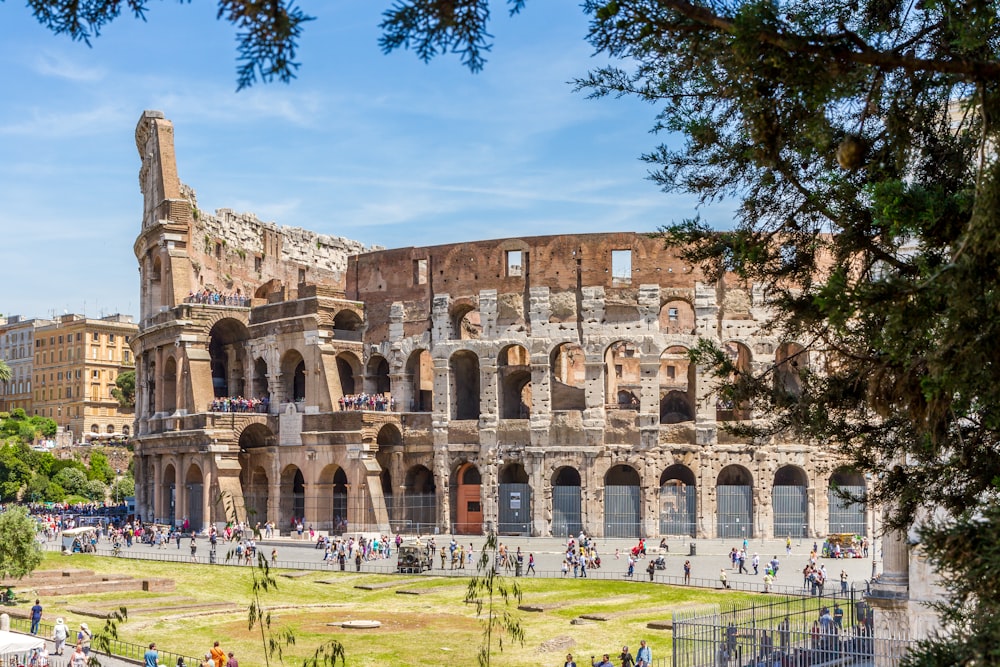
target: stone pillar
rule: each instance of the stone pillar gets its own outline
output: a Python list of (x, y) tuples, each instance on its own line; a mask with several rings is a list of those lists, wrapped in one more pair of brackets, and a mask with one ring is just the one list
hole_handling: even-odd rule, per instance
[(398, 411), (405, 412), (409, 412), (413, 410), (413, 375), (403, 372), (390, 374), (390, 378), (391, 388), (390, 392), (396, 404)]
[(187, 460), (186, 455), (178, 458), (177, 465), (175, 469), (174, 504), (174, 519), (175, 525), (183, 525), (183, 519), (187, 516), (187, 496), (184, 478)]

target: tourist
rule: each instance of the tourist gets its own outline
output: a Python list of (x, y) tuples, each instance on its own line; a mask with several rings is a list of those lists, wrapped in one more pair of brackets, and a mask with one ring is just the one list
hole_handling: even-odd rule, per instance
[(610, 662), (610, 658), (609, 654), (604, 654), (600, 661), (595, 661), (595, 656), (592, 656), (591, 661), (592, 667), (614, 667), (613, 663)]
[(158, 653), (155, 643), (150, 643), (148, 649), (144, 655), (144, 667), (158, 667)]
[(224, 667), (226, 660), (226, 653), (221, 649), (219, 641), (215, 641), (210, 653), (211, 656), (215, 663), (215, 667)]
[(619, 658), (621, 662), (621, 667), (635, 667), (635, 660), (630, 651), (627, 645), (623, 647)]
[(70, 662), (70, 667), (86, 667), (87, 663), (87, 656), (81, 643), (78, 643), (73, 654), (71, 655)]
[(42, 615), (43, 609), (40, 604), (40, 600), (36, 598), (35, 603), (31, 608), (30, 613), (30, 634), (37, 636)]
[(691, 578), (691, 571), (692, 567), (690, 561), (691, 560), (686, 560), (683, 566), (684, 580), (684, 585), (689, 585)]
[(635, 663), (636, 667), (652, 667), (652, 659), (651, 650), (644, 638), (640, 642), (640, 647), (636, 654), (636, 661)]
[(573, 659), (573, 655), (568, 653), (563, 667), (577, 667), (577, 663)]
[(654, 581), (656, 566), (654, 561), (651, 559), (647, 567), (647, 571), (649, 578), (650, 582)]
[(87, 623), (81, 623), (77, 636), (77, 643), (84, 655), (89, 657), (92, 635)]
[(730, 588), (728, 581), (726, 572), (724, 567), (720, 571), (720, 581), (722, 585), (726, 590)]
[(228, 659), (225, 667), (238, 667), (238, 662), (235, 657), (233, 652), (228, 652)]
[(64, 646), (70, 632), (62, 617), (57, 617), (53, 630), (52, 639), (54, 643), (54, 653), (57, 655), (62, 656), (64, 652)]
[(200, 667), (215, 667), (215, 662), (212, 658), (211, 653), (205, 653), (204, 660), (200, 663)]

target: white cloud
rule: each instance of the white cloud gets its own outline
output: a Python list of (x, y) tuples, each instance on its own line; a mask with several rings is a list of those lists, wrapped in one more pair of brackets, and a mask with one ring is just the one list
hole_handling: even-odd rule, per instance
[(77, 60), (69, 59), (62, 54), (46, 51), (39, 55), (32, 64), (32, 68), (38, 75), (59, 78), (75, 82), (91, 83), (103, 80), (106, 74), (102, 68), (84, 66)]

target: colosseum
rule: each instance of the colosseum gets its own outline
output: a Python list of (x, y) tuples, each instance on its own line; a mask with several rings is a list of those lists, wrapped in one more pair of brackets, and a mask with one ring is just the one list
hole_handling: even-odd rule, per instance
[(141, 276), (140, 333), (132, 341), (137, 362), (136, 451), (137, 510), (145, 519), (204, 527), (234, 515), (252, 522), (272, 521), (282, 532), (299, 519), (321, 531), (546, 535), (588, 534), (607, 537), (797, 537), (839, 532), (871, 533), (871, 511), (842, 501), (833, 488), (864, 489), (865, 479), (843, 463), (832, 445), (783, 440), (764, 444), (743, 442), (725, 430), (725, 422), (763, 418), (719, 399), (712, 375), (689, 361), (688, 352), (702, 337), (716, 342), (746, 371), (774, 368), (778, 380), (793, 387), (810, 361), (800, 345), (766, 330), (760, 290), (731, 279), (711, 283), (647, 233), (616, 233), (518, 238), (389, 249), (270, 223), (225, 209), (210, 214), (198, 208), (195, 193), (178, 179), (171, 121), (151, 110), (141, 117), (136, 132), (144, 213), (135, 249)]

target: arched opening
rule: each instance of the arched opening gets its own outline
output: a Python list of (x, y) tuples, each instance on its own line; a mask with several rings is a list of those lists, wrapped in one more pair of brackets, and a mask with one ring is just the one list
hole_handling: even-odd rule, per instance
[[(732, 383), (736, 382), (740, 374), (750, 373), (752, 369), (752, 358), (749, 348), (741, 343), (730, 341), (723, 346), (723, 350), (734, 367), (734, 371), (730, 376), (728, 381)], [(730, 396), (724, 393), (720, 393), (717, 399), (717, 421), (742, 421), (750, 418), (749, 406), (743, 402), (739, 403)]]
[(391, 473), (388, 466), (384, 466), (379, 475), (379, 481), (388, 516), (393, 528), (393, 532), (401, 532), (401, 526), (398, 526), (399, 518), (396, 513), (397, 511), (394, 500), (394, 492)]
[(270, 400), (270, 394), (267, 373), (268, 375), (267, 363), (262, 357), (258, 357), (254, 362), (253, 379), (253, 397), (262, 400), (266, 398)]
[(302, 355), (297, 350), (293, 349), (287, 351), (281, 359), (281, 370), (286, 400), (296, 402), (304, 402), (306, 398), (306, 367)]
[(737, 465), (729, 465), (722, 469), (717, 479), (716, 489), (717, 499), (717, 537), (748, 539), (754, 536), (753, 480), (750, 472), (744, 467)]
[(223, 318), (214, 324), (209, 334), (209, 349), (213, 388), (213, 395), (217, 398), (243, 396), (246, 390), (244, 384), (245, 342), (249, 337), (249, 332), (242, 322), (233, 318)]
[(808, 479), (804, 471), (796, 466), (783, 466), (776, 471), (773, 489), (774, 527), (774, 534), (775, 538), (798, 536), (803, 537), (808, 535), (807, 510)]
[(130, 436), (130, 428), (127, 424), (122, 427), (122, 435), (126, 437)]
[(641, 491), (639, 474), (632, 466), (620, 464), (610, 468), (605, 476), (604, 502), (605, 516), (604, 538), (636, 538), (641, 536)]
[(553, 411), (585, 410), (586, 359), (585, 354), (581, 346), (575, 343), (564, 343), (557, 346), (550, 355), (551, 385), (551, 403)]
[(289, 465), (282, 471), (280, 481), (280, 505), (279, 509), (280, 517), (279, 522), (285, 526), (291, 526), (300, 521), (304, 521), (305, 499), (305, 486), (304, 477), (300, 469), (294, 465)]
[(337, 468), (332, 480), (332, 513), (330, 519), (330, 529), (335, 534), (344, 534), (348, 529), (348, 518), (349, 514), (348, 501), (348, 479), (346, 473), (343, 468), (337, 467)]
[(481, 493), (481, 477), (478, 467), (468, 462), (462, 465), (455, 471), (452, 486), (453, 492), (452, 505), (455, 509), (453, 533), (477, 535), (482, 533), (483, 515)]
[(828, 533), (851, 533), (859, 535), (868, 535), (868, 530), (867, 508), (865, 502), (856, 502), (851, 499), (864, 499), (867, 490), (864, 476), (856, 470), (844, 467), (837, 469), (830, 478), (828, 490), (829, 512), (829, 522)]
[(346, 397), (356, 393), (356, 376), (360, 374), (361, 367), (360, 362), (355, 355), (347, 352), (342, 352), (336, 356), (340, 387), (342, 395)]
[(270, 429), (263, 424), (257, 423), (252, 423), (247, 425), (240, 434), (238, 444), (241, 452), (272, 446), (276, 444), (274, 435)]
[(254, 524), (258, 523), (263, 524), (270, 520), (267, 515), (267, 509), (269, 494), (268, 480), (266, 471), (261, 465), (243, 465), (241, 472), (241, 484), (243, 491), (245, 506), (249, 523)]
[(696, 329), (695, 314), (691, 304), (682, 300), (669, 300), (661, 308), (659, 314), (659, 326), (661, 333), (683, 335), (694, 334)]
[(478, 356), (470, 351), (462, 350), (453, 354), (449, 362), (451, 387), (451, 420), (471, 420), (478, 419), (480, 414), (480, 373)]
[(283, 283), (277, 279), (271, 279), (258, 287), (254, 293), (254, 298), (263, 299), (267, 299), (269, 295), (283, 290)]
[(777, 349), (775, 355), (774, 387), (779, 401), (794, 398), (801, 396), (804, 375), (808, 370), (809, 364), (808, 353), (803, 346), (793, 342), (787, 342), (780, 345)]
[(410, 404), (407, 408), (414, 412), (432, 412), (433, 404), (434, 374), (432, 357), (427, 350), (416, 350), (408, 357), (406, 365), (406, 374), (410, 380)]
[(333, 325), (335, 339), (354, 341), (361, 341), (361, 332), (363, 323), (361, 317), (354, 311), (345, 309), (338, 312), (334, 318)]
[(579, 534), (583, 530), (582, 521), (582, 507), (581, 478), (579, 472), (574, 468), (566, 466), (556, 470), (552, 478), (552, 525), (551, 530), (553, 537), (570, 536)]
[(478, 309), (474, 305), (468, 304), (461, 304), (453, 308), (452, 315), (452, 334), (453, 339), (462, 340), (478, 340), (481, 336), (482, 330), (481, 315)]
[(406, 530), (412, 533), (432, 533), (437, 523), (437, 507), (436, 486), (432, 472), (424, 465), (415, 465), (407, 470), (404, 485), (404, 508), (403, 512), (406, 524)]
[(503, 349), (498, 357), (498, 374), (500, 406), (500, 418), (505, 419), (526, 419), (530, 418), (531, 402), (531, 370), (528, 352), (522, 345), (512, 345)]
[(605, 353), (605, 401), (607, 409), (638, 409), (639, 403), (637, 398), (640, 393), (640, 350), (635, 344), (625, 341), (618, 341), (609, 346)]
[(380, 355), (373, 355), (369, 360), (367, 366), (366, 378), (367, 392), (371, 394), (377, 394), (388, 395), (391, 390), (391, 386), (389, 374), (390, 368), (388, 361)]
[(676, 464), (667, 468), (660, 476), (660, 534), (665, 535), (673, 535), (696, 536), (696, 512), (697, 500), (695, 475), (686, 465)]
[(696, 368), (690, 361), (687, 348), (680, 346), (671, 346), (661, 354), (658, 374), (660, 405), (660, 424), (680, 423), (694, 420)]
[(177, 408), (176, 400), (177, 388), (177, 363), (174, 357), (170, 355), (164, 364), (164, 368), (162, 380), (163, 386), (163, 393), (161, 409), (168, 414), (174, 413)]
[(499, 474), (498, 499), (498, 534), (530, 536), (532, 491), (529, 483), (529, 479), (522, 463), (512, 463), (502, 467)]
[(177, 480), (176, 469), (173, 464), (167, 464), (164, 469), (161, 480), (160, 490), (161, 494), (161, 517), (157, 517), (156, 521), (172, 526), (177, 525), (176, 506), (176, 482)]
[(187, 517), (192, 531), (200, 531), (204, 525), (205, 518), (203, 509), (204, 501), (204, 487), (202, 471), (197, 465), (192, 464), (188, 469), (185, 478), (185, 487), (187, 499), (186, 517)]

